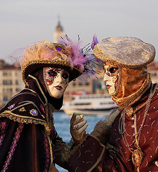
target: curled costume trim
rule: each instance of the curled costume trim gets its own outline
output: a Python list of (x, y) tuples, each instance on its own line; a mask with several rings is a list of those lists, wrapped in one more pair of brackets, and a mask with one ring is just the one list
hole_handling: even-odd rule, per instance
[(4, 112), (0, 114), (0, 118), (3, 117), (5, 117), (16, 122), (30, 124), (28, 123), (33, 124), (34, 123), (35, 124), (39, 124), (44, 125), (47, 123), (45, 122), (47, 121), (38, 119), (31, 117), (24, 116), (26, 117), (19, 115), (15, 114), (11, 112), (8, 110), (4, 111)]

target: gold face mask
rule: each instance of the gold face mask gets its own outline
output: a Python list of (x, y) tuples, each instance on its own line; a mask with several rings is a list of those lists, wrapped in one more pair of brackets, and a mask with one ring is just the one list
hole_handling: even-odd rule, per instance
[(119, 106), (120, 110), (126, 107), (131, 105), (139, 99), (150, 86), (151, 81), (150, 80), (150, 74), (148, 74), (146, 68), (144, 67), (135, 69), (125, 68), (120, 68), (119, 66), (119, 73), (115, 88), (116, 88), (114, 93), (110, 95), (114, 102)]
[(118, 67), (112, 65), (108, 65), (104, 64), (103, 67), (105, 72), (104, 76), (104, 80), (106, 83), (107, 88), (110, 95), (114, 94), (116, 91), (116, 89), (119, 77), (119, 71)]

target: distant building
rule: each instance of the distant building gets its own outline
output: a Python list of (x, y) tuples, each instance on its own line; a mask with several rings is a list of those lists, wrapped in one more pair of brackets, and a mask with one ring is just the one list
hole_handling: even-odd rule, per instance
[(54, 43), (58, 43), (58, 39), (64, 36), (65, 35), (64, 30), (60, 23), (60, 22), (59, 20), (55, 30), (54, 35), (54, 40), (53, 38), (54, 42)]
[(107, 91), (105, 83), (103, 80), (103, 70), (104, 69), (100, 68), (96, 70), (99, 72), (100, 72), (97, 76), (97, 78), (91, 79), (93, 78), (89, 78), (88, 77), (87, 82), (84, 82), (78, 79), (74, 80), (76, 81), (71, 81), (68, 86), (65, 92), (65, 96), (71, 94), (77, 94), (82, 92), (82, 93), (84, 92), (88, 94), (98, 93), (102, 94), (100, 93), (105, 93)]
[(2, 106), (7, 103), (9, 99), (23, 89), (24, 85), (21, 78), (21, 69), (18, 67), (13, 66), (15, 65), (10, 65), (4, 62), (4, 60), (0, 60), (0, 106)]

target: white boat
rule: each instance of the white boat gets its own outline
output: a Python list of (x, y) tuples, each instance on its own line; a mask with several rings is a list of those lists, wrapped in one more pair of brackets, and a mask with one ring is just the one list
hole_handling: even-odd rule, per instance
[(109, 94), (87, 94), (83, 95), (75, 95), (71, 97), (68, 98), (71, 100), (67, 101), (65, 100), (63, 104), (62, 110), (66, 113), (70, 115), (71, 115), (75, 112), (76, 114), (91, 115), (100, 115), (105, 116), (109, 114), (109, 111), (117, 107), (117, 105), (113, 101), (110, 96)]

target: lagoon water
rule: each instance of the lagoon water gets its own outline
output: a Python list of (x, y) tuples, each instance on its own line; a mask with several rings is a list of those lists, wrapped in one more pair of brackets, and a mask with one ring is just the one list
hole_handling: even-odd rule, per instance
[[(63, 112), (54, 112), (55, 126), (56, 129), (60, 137), (62, 137), (65, 142), (69, 142), (71, 138), (70, 131), (70, 122), (71, 116), (70, 116)], [(88, 126), (86, 130), (87, 133), (90, 133), (93, 129), (96, 123), (100, 120), (103, 120), (107, 117), (105, 116), (85, 116), (84, 119), (86, 119), (88, 124)], [(56, 165), (56, 166), (59, 171), (60, 172), (66, 172), (68, 171), (64, 169)], [(109, 114), (108, 110), (107, 113), (108, 114)]]

